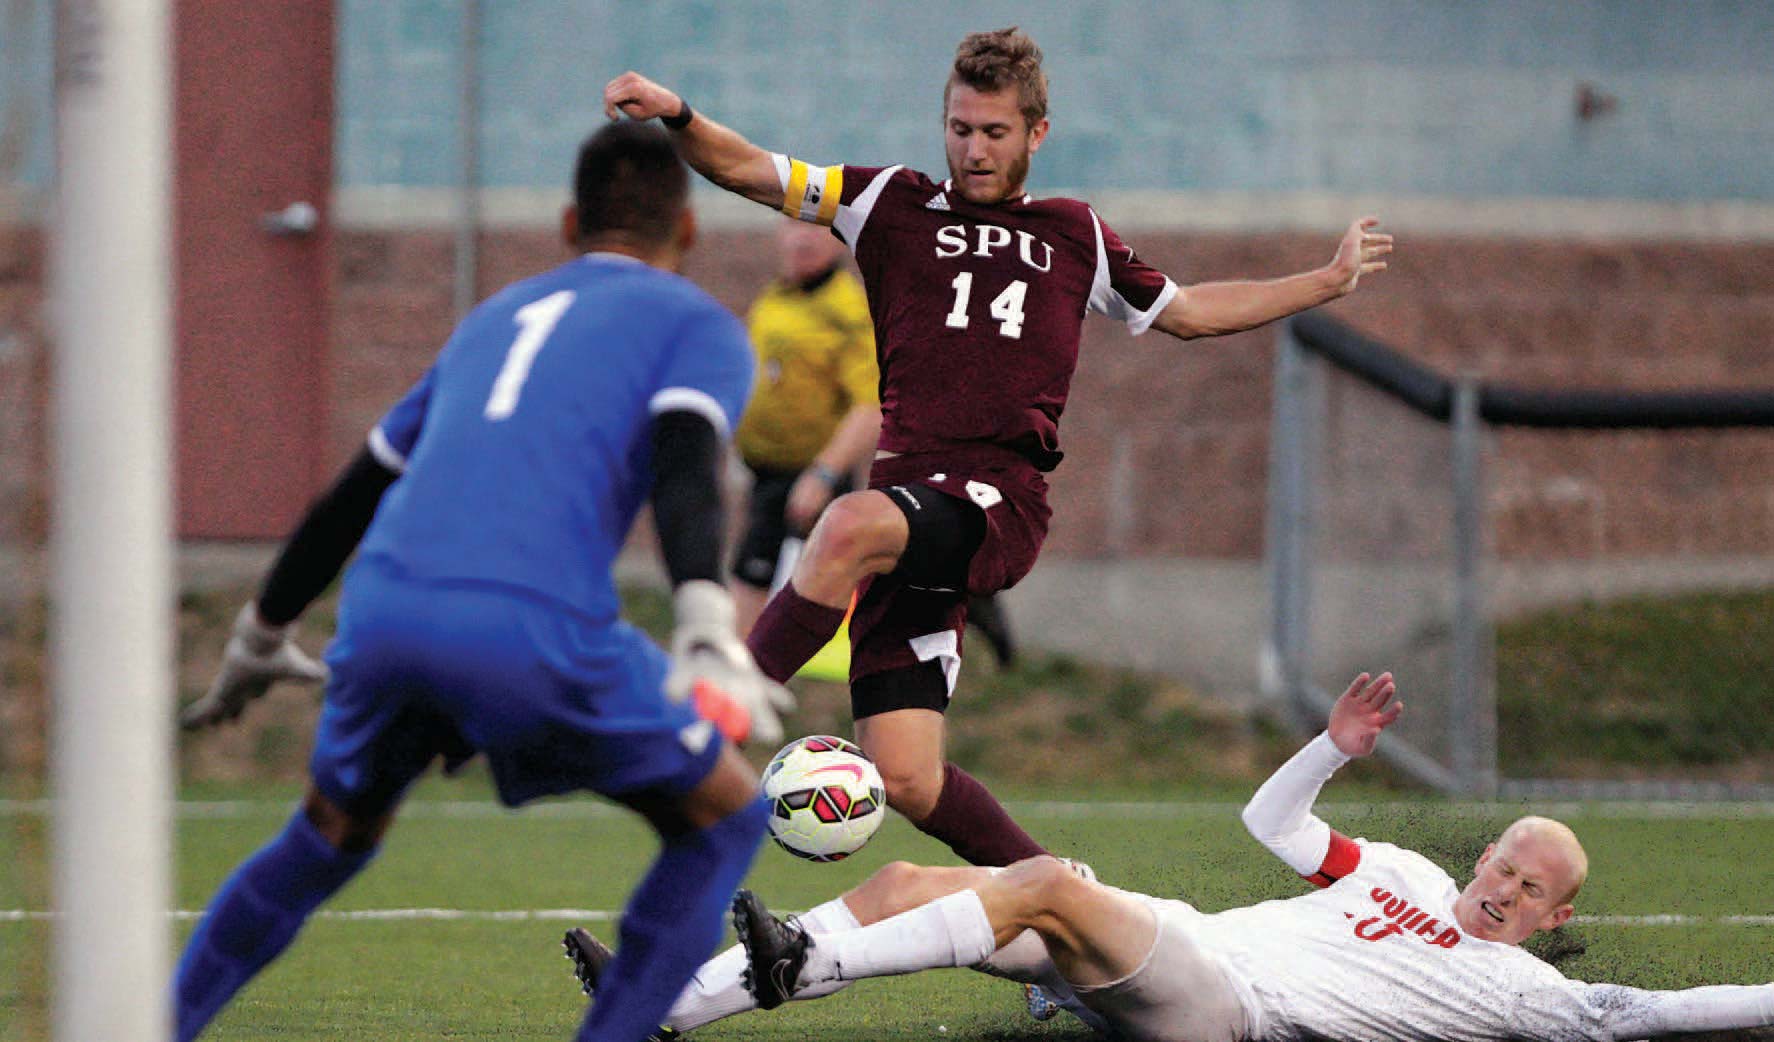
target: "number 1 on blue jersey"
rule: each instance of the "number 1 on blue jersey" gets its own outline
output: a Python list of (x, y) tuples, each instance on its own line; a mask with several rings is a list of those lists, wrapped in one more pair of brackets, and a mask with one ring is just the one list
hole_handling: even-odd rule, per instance
[(495, 422), (508, 418), (515, 411), (522, 388), (527, 379), (536, 356), (577, 296), (575, 291), (561, 290), (526, 305), (515, 312), (513, 322), (521, 328), (508, 349), (505, 361), (493, 384), (483, 412), (486, 419)]

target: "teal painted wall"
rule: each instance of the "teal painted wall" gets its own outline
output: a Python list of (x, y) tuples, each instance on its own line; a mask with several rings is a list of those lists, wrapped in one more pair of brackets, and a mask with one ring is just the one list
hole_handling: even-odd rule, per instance
[[(955, 41), (968, 30), (1020, 22), (1047, 50), (1055, 130), (1036, 168), (1036, 184), (1050, 188), (1284, 191), (1471, 196), (1557, 196), (1670, 200), (1774, 198), (1774, 2), (1763, 0), (1178, 0), (1164, 3), (986, 0), (965, 5), (834, 0), (821, 4), (760, 0), (483, 0), (483, 180), (492, 186), (561, 186), (579, 138), (598, 123), (601, 84), (629, 66), (650, 73), (763, 145), (816, 160), (941, 167), (938, 96)], [(342, 186), (454, 184), (460, 8), (456, 0), (340, 0), (338, 172)], [(49, 0), (4, 0), (0, 25), (0, 177), (40, 184), (48, 174)], [(1585, 80), (1620, 100), (1615, 112), (1588, 123), (1576, 119), (1575, 90)]]
[(0, 183), (46, 184), (52, 167), (53, 123), (51, 73), (51, 0), (0, 0)]
[[(1320, 0), (1196, 0), (1156, 3), (1025, 0), (966, 4), (723, 2), (712, 0), (529, 0), (485, 3), (483, 172), (489, 185), (560, 185), (579, 137), (597, 123), (601, 84), (627, 67), (647, 72), (765, 146), (824, 162), (899, 163), (940, 170), (939, 96), (954, 44), (966, 31), (1020, 22), (1047, 52), (1054, 130), (1036, 168), (1038, 183), (1058, 187), (1698, 199), (1774, 199), (1774, 6), (1760, 0), (1688, 0), (1684, 2)], [(345, 0), (342, 10), (341, 182), (447, 184), (453, 181), (457, 5), (449, 0)], [(1588, 123), (1577, 120), (1574, 96), (1580, 80), (1620, 98), (1615, 113)]]

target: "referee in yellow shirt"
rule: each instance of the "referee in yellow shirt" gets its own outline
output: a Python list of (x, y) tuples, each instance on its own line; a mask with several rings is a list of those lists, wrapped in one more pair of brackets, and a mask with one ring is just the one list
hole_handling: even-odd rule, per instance
[(844, 267), (845, 247), (823, 227), (784, 219), (778, 229), (778, 276), (751, 306), (747, 321), (758, 364), (753, 393), (736, 435), (737, 450), (754, 477), (746, 524), (734, 566), (736, 606), (741, 633), (747, 633), (768, 598), (785, 538), (805, 536), (830, 500), (854, 487), (854, 473), (872, 458), (881, 423), (873, 330), (863, 287)]

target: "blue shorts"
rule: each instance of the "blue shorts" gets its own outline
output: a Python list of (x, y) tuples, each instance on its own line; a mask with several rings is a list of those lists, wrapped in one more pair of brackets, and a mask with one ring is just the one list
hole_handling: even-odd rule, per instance
[(620, 620), (596, 624), (513, 590), (433, 584), (398, 578), (360, 562), (348, 580), (335, 637), (325, 656), (331, 672), (310, 767), (317, 789), (356, 817), (378, 816), (392, 809), (408, 786), (439, 756), (456, 765), (478, 752), (487, 756), (501, 801), (512, 807), (545, 795), (588, 790), (611, 796), (642, 793), (680, 794), (693, 788), (712, 771), (724, 739), (686, 703), (671, 703), (662, 693), (669, 659), (647, 636)]

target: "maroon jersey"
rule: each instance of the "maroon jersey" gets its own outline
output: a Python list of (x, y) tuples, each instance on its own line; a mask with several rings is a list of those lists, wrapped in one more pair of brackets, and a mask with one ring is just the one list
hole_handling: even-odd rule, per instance
[(777, 155), (787, 215), (827, 225), (852, 249), (864, 280), (876, 334), (883, 422), (879, 448), (902, 454), (948, 453), (986, 445), (1010, 449), (1045, 472), (1060, 462), (1057, 427), (1075, 370), (1084, 314), (1092, 309), (1125, 322), (1134, 334), (1143, 332), (1178, 292), (1174, 282), (1138, 258), (1087, 204), (1076, 200), (1020, 198), (990, 206), (967, 202), (952, 187), (905, 168), (817, 167)]

